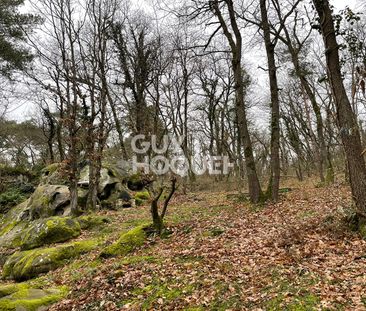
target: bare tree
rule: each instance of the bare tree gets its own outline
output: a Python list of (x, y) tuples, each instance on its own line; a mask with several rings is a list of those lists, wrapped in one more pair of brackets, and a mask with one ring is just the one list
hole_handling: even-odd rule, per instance
[(279, 195), (280, 171), (280, 108), (278, 87), (276, 62), (275, 57), (275, 48), (277, 39), (272, 40), (271, 37), (266, 0), (260, 0), (261, 18), (262, 19), (261, 24), (263, 30), (267, 56), (269, 77), (271, 97), (271, 173), (268, 190), (268, 194), (272, 199), (274, 201), (278, 201)]
[(318, 14), (318, 20), (326, 51), (325, 51), (328, 73), (337, 111), (337, 120), (348, 163), (352, 193), (360, 216), (366, 220), (366, 195), (364, 190), (366, 186), (366, 168), (363, 153), (358, 125), (343, 83), (339, 54), (339, 47), (336, 36), (334, 22), (330, 5), (328, 0), (313, 0), (314, 5)]
[[(242, 37), (237, 20), (237, 14), (235, 10), (233, 0), (227, 0), (221, 1), (213, 0), (215, 1), (210, 1), (208, 9), (213, 12), (217, 19), (219, 24), (218, 30), (222, 29), (223, 32), (229, 44), (232, 57), (232, 64), (234, 75), (236, 98), (236, 111), (241, 143), (243, 144), (246, 164), (246, 172), (248, 179), (249, 194), (251, 202), (256, 203), (262, 199), (262, 191), (256, 169), (251, 138), (250, 137), (248, 126), (246, 109), (244, 101), (245, 93), (243, 72), (242, 59)], [(224, 19), (223, 10), (227, 10), (229, 22)]]

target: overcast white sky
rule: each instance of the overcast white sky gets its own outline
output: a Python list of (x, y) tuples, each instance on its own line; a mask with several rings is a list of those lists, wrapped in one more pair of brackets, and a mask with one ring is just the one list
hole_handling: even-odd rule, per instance
[(338, 9), (342, 9), (346, 6), (348, 5), (349, 7), (354, 8), (356, 4), (357, 0), (331, 0), (331, 3), (335, 5)]
[[(32, 115), (32, 110), (34, 110), (34, 106), (29, 103), (30, 102), (22, 104), (18, 102), (18, 108), (16, 108), (10, 113), (9, 117), (13, 119), (22, 120), (28, 118)], [(334, 5), (338, 10), (344, 9), (347, 5), (348, 6), (352, 8), (358, 7), (361, 4), (363, 4), (365, 0), (330, 0), (330, 3)], [(138, 7), (143, 8), (150, 4), (152, 4), (153, 0), (130, 0)], [(261, 81), (256, 81), (259, 82)]]

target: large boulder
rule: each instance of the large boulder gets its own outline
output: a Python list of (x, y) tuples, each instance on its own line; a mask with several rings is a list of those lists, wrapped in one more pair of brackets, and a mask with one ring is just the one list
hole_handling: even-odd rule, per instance
[(70, 214), (69, 204), (70, 206), (70, 193), (68, 187), (63, 185), (40, 185), (33, 194), (28, 201), (27, 208), (21, 216), (22, 220), (33, 220), (43, 218), (48, 218), (54, 216), (64, 216)]
[(63, 169), (62, 168), (62, 164), (58, 163), (54, 163), (49, 165), (42, 170), (41, 183), (41, 184), (56, 185), (67, 185), (67, 177), (62, 173)]
[(20, 246), (22, 234), (27, 227), (29, 223), (21, 221), (21, 216), (27, 209), (27, 203), (25, 202), (10, 210), (7, 214), (3, 215), (2, 219), (0, 221), (0, 248), (16, 248)]
[[(4, 215), (0, 215), (0, 249), (15, 249), (19, 247), (23, 249), (29, 249), (42, 246), (46, 243), (56, 243), (65, 241), (80, 234), (80, 230), (74, 221), (59, 218), (55, 221), (49, 222), (49, 218), (56, 217), (65, 217), (70, 216), (70, 193), (61, 164), (52, 164), (44, 169), (42, 172), (41, 182), (29, 199), (21, 204), (14, 207)], [(101, 173), (100, 186), (98, 190), (98, 201), (101, 207), (108, 209), (114, 209), (134, 207), (135, 201), (139, 204), (148, 198), (144, 191), (136, 194), (128, 188), (129, 183), (132, 189), (140, 189), (145, 184), (145, 180), (141, 174), (133, 174), (131, 170), (131, 163), (124, 161), (114, 161), (114, 163), (104, 163)], [(87, 199), (89, 188), (89, 167), (87, 163), (81, 171), (81, 176), (78, 191), (78, 202), (81, 207), (84, 207)], [(5, 256), (0, 256), (0, 262), (7, 257)]]
[(90, 241), (76, 242), (51, 248), (47, 248), (24, 251), (16, 252), (7, 259), (3, 268), (3, 277), (7, 279), (12, 279), (19, 281), (30, 279), (39, 275), (50, 271), (56, 269), (64, 264), (66, 260), (78, 257), (81, 254), (89, 252), (97, 247), (97, 242), (93, 240)]
[[(131, 193), (127, 187), (125, 181), (127, 177), (126, 172), (122, 169), (115, 166), (106, 166), (101, 169), (100, 183), (98, 190), (98, 197), (100, 201), (103, 208), (110, 209), (132, 207), (134, 204)], [(81, 172), (79, 182), (79, 201), (84, 202), (86, 198), (87, 192), (89, 185), (89, 168), (87, 165)]]
[(119, 183), (118, 183), (113, 186), (114, 187), (109, 189), (109, 192), (107, 196), (104, 196), (104, 195), (100, 197), (102, 207), (106, 209), (112, 209), (127, 208), (132, 207), (135, 205), (133, 197), (131, 193), (123, 184)]
[(127, 232), (122, 233), (117, 241), (103, 249), (99, 257), (105, 258), (123, 255), (126, 255), (144, 244), (146, 240), (148, 229), (152, 226), (148, 224), (143, 224)]
[[(110, 184), (114, 184), (120, 181), (114, 176), (114, 175), (112, 171), (102, 167), (101, 171), (100, 182), (100, 186), (98, 190), (99, 193), (103, 191), (104, 187), (105, 187)], [(87, 189), (89, 186), (89, 166), (85, 166), (81, 171), (78, 183), (79, 187)]]
[(73, 238), (77, 237), (81, 234), (81, 230), (79, 222), (71, 218), (67, 217), (53, 217), (53, 218), (37, 220), (32, 223), (29, 229), (26, 230), (22, 236), (21, 245), (21, 250), (27, 250), (43, 246), (44, 245), (68, 241)]
[(126, 179), (126, 182), (127, 186), (130, 190), (135, 191), (141, 191), (145, 189), (145, 187), (149, 185), (152, 181), (150, 176), (139, 173), (135, 173), (131, 175)]
[(22, 234), (23, 236), (24, 231), (27, 227), (27, 223), (23, 222), (19, 223), (13, 223), (13, 222), (8, 225), (6, 229), (0, 237), (0, 248), (6, 248), (10, 249), (19, 247), (21, 244)]
[[(109, 197), (118, 183), (119, 185), (120, 181), (111, 169), (103, 168), (101, 170), (99, 189), (98, 187), (98, 196), (102, 199), (110, 198)], [(80, 174), (80, 176), (78, 184), (80, 188), (84, 189), (88, 189), (89, 185), (89, 166), (85, 166), (87, 167), (84, 167)]]
[(43, 310), (48, 306), (62, 299), (66, 295), (68, 291), (66, 287), (53, 288), (49, 289), (31, 288), (28, 284), (20, 283), (21, 284), (16, 284), (0, 286), (0, 310), (7, 311), (13, 311), (22, 310), (26, 311)]

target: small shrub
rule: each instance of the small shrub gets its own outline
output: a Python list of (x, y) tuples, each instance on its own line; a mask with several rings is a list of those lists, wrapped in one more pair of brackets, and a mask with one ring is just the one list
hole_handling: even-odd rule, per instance
[(15, 206), (23, 202), (26, 198), (26, 196), (17, 189), (11, 189), (1, 194), (0, 195), (0, 213), (4, 213), (14, 206)]

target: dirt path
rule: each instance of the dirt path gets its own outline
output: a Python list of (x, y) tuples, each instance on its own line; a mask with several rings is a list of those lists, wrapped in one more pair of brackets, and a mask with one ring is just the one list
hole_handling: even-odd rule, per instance
[(251, 207), (247, 203), (238, 202), (233, 196), (221, 193), (201, 194), (178, 198), (171, 210), (169, 219), (175, 232), (166, 240), (152, 239), (141, 249), (130, 256), (103, 262), (73, 285), (73, 291), (69, 298), (54, 306), (50, 310), (242, 310), (366, 310), (366, 242), (356, 233), (351, 232), (343, 220), (345, 208), (351, 204), (347, 189), (341, 186), (317, 189), (313, 188), (298, 189), (285, 195), (281, 204)]

